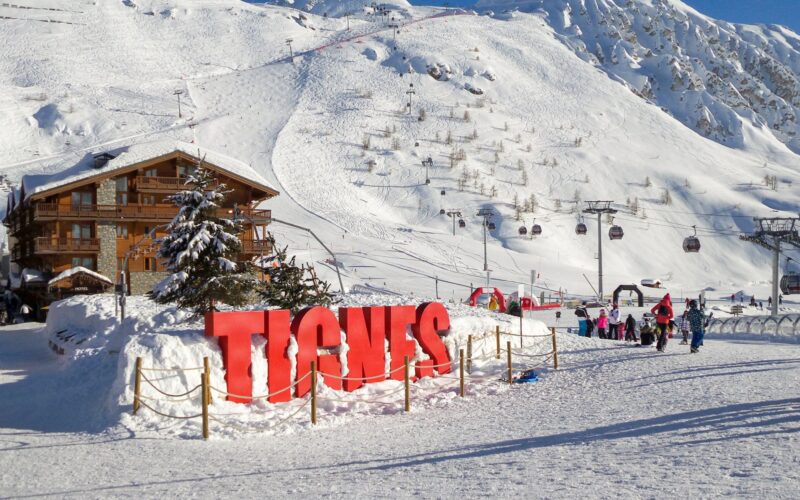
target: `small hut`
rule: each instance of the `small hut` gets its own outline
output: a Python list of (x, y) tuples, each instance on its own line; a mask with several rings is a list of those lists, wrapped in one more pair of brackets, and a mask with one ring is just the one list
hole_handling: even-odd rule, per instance
[(50, 293), (54, 295), (57, 300), (75, 295), (102, 293), (106, 291), (113, 286), (113, 282), (107, 277), (101, 274), (80, 266), (65, 270), (48, 282), (48, 289)]

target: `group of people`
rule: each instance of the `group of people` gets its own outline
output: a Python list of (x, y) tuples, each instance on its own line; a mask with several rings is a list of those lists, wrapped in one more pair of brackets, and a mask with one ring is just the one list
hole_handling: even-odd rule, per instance
[(652, 345), (655, 341), (658, 352), (664, 352), (669, 338), (673, 337), (674, 330), (679, 326), (683, 335), (682, 344), (688, 344), (690, 332), (692, 336), (690, 351), (695, 354), (703, 344), (703, 338), (707, 321), (706, 315), (697, 300), (689, 300), (685, 311), (679, 319), (680, 326), (676, 321), (670, 294), (666, 294), (650, 311), (651, 315), (645, 314), (639, 327), (639, 337), (637, 338), (637, 322), (631, 313), (623, 320), (617, 303), (613, 304), (609, 313), (605, 308), (601, 308), (597, 318), (591, 318), (585, 302), (574, 311), (579, 321), (578, 336), (592, 337), (593, 331), (597, 330), (599, 338), (613, 340), (638, 342), (640, 346)]

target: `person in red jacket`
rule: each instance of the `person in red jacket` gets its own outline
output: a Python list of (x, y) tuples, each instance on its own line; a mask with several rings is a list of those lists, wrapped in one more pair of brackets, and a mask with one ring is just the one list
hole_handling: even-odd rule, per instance
[(666, 348), (668, 337), (669, 326), (670, 320), (674, 317), (670, 294), (668, 292), (657, 305), (650, 310), (656, 317), (657, 329), (658, 333), (657, 350), (663, 352)]

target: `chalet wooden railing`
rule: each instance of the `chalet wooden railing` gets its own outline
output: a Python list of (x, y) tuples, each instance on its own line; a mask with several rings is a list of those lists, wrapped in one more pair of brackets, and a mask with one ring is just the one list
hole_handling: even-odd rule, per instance
[(99, 239), (94, 238), (84, 239), (40, 237), (34, 239), (34, 252), (38, 254), (61, 252), (98, 252), (100, 245)]
[(242, 246), (242, 253), (250, 255), (257, 255), (262, 254), (267, 255), (271, 252), (271, 247), (267, 241), (257, 240), (241, 240)]
[[(176, 191), (186, 189), (191, 187), (193, 183), (187, 184), (187, 177), (169, 177), (147, 176), (137, 176), (135, 179), (135, 185), (138, 190), (143, 191)], [(215, 189), (218, 185), (218, 181), (214, 181), (209, 187)]]
[[(46, 204), (40, 203), (35, 206), (34, 219), (39, 220), (81, 220), (94, 219), (117, 220), (160, 220), (167, 221), (175, 217), (177, 213), (177, 208), (173, 206), (162, 206), (131, 204), (127, 205), (74, 205)], [(241, 218), (244, 223), (268, 224), (271, 219), (271, 210), (240, 209)], [(217, 211), (217, 216), (223, 218), (233, 218), (233, 208), (222, 208)]]

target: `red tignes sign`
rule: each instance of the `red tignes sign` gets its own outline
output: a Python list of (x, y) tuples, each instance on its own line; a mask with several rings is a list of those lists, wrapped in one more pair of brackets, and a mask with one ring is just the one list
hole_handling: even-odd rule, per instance
[[(252, 395), (251, 348), (251, 335), (266, 336), (266, 357), (268, 362), (267, 385), (269, 394), (287, 388), (269, 397), (269, 402), (283, 402), (291, 400), (291, 364), (289, 355), (290, 335), (294, 336), (297, 346), (295, 380), (301, 381), (294, 388), (295, 396), (302, 397), (310, 390), (311, 379), (303, 377), (310, 371), (311, 362), (315, 361), (325, 385), (334, 389), (352, 392), (366, 383), (373, 383), (385, 380), (386, 349), (384, 339), (388, 340), (391, 379), (403, 380), (403, 372), (397, 368), (404, 366), (404, 356), (414, 359), (417, 343), (431, 359), (416, 361), (414, 378), (433, 377), (434, 369), (440, 374), (450, 373), (450, 356), (440, 335), (446, 334), (450, 327), (449, 314), (441, 303), (424, 303), (418, 306), (382, 306), (339, 308), (338, 317), (329, 309), (322, 307), (305, 308), (291, 320), (289, 310), (208, 313), (205, 318), (205, 336), (218, 337), (226, 372), (227, 392), (245, 397), (227, 396), (229, 401), (247, 403)], [(346, 354), (349, 380), (344, 381), (324, 374), (342, 377), (342, 366), (338, 354), (319, 354), (319, 350), (340, 347), (342, 329), (349, 349)], [(414, 340), (408, 339), (406, 333), (410, 325)]]

